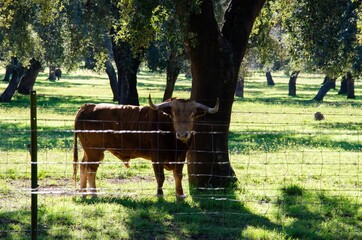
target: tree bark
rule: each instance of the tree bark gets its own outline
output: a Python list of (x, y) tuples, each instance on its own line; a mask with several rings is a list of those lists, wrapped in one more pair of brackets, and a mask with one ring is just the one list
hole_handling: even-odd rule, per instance
[(112, 36), (112, 49), (117, 69), (118, 81), (118, 103), (126, 105), (139, 105), (139, 102), (137, 88), (137, 73), (139, 66), (141, 62), (139, 58), (132, 53), (131, 47), (127, 42), (116, 41)]
[(171, 51), (168, 59), (168, 63), (166, 69), (166, 87), (163, 98), (164, 101), (168, 99), (172, 98), (173, 93), (174, 89), (175, 83), (180, 72), (181, 68), (180, 58), (175, 51)]
[(119, 97), (118, 96), (118, 89), (117, 76), (114, 68), (111, 62), (110, 61), (106, 61), (105, 64), (106, 72), (108, 76), (110, 83), (111, 88), (113, 95), (113, 101), (117, 101)]
[(49, 67), (49, 73), (48, 80), (53, 81), (57, 80), (56, 79), (55, 70), (55, 66), (51, 65)]
[(18, 60), (17, 57), (13, 57), (12, 56), (11, 61), (6, 67), (6, 70), (5, 75), (3, 81), (8, 82), (9, 82), (11, 77), (12, 77), (12, 73), (14, 69), (15, 68), (20, 66), (21, 65)]
[(236, 87), (235, 96), (243, 98), (244, 96), (244, 78), (242, 77), (238, 79)]
[(348, 90), (347, 91), (348, 87), (348, 84), (346, 76), (344, 76), (341, 82), (341, 84), (340, 89), (338, 93), (339, 95), (342, 94), (347, 94)]
[(314, 98), (315, 101), (322, 102), (325, 96), (328, 92), (328, 91), (334, 87), (335, 87), (335, 79), (332, 79), (327, 76), (326, 75), (324, 83), (320, 89), (317, 94)]
[(354, 82), (354, 80), (350, 71), (349, 73), (348, 71), (347, 75), (346, 80), (347, 78), (347, 99), (355, 99)]
[(8, 82), (10, 81), (11, 73), (12, 75), (13, 68), (12, 64), (10, 64), (6, 66), (5, 76), (4, 77), (3, 81)]
[(21, 65), (19, 62), (16, 66), (15, 64), (12, 71), (12, 76), (8, 86), (7, 87), (0, 97), (0, 102), (10, 102), (18, 86), (21, 79), (24, 74), (25, 70)]
[(21, 79), (20, 83), (18, 87), (18, 91), (20, 94), (29, 95), (31, 90), (33, 90), (34, 85), (37, 77), (42, 68), (40, 62), (33, 58), (30, 61), (30, 66), (27, 70), (25, 74)]
[(273, 86), (276, 84), (274, 82), (270, 71), (268, 71), (266, 72), (267, 84), (269, 86)]
[(296, 96), (296, 82), (300, 71), (293, 71), (290, 77), (289, 84), (289, 91), (288, 95), (291, 96)]
[(193, 39), (188, 39), (187, 44), (190, 53), (192, 77), (192, 87), (191, 98), (209, 106), (214, 106), (216, 99), (220, 98), (220, 107), (218, 113), (211, 115), (206, 115), (199, 120), (195, 127), (196, 132), (193, 138), (188, 154), (188, 172), (190, 185), (197, 188), (208, 187), (218, 188), (219, 187), (229, 187), (234, 185), (236, 178), (234, 171), (230, 164), (228, 153), (228, 136), (231, 114), (239, 68), (246, 49), (248, 40), (254, 21), (265, 1), (263, 0), (232, 0), (229, 4), (228, 8), (225, 14), (224, 21), (221, 32), (215, 19), (212, 0), (200, 1), (200, 12), (189, 14), (189, 31), (196, 37)]
[[(330, 82), (331, 79), (327, 76), (326, 75), (323, 81), (322, 84), (323, 85), (326, 83)], [(333, 83), (329, 83), (331, 84), (331, 88), (335, 89), (336, 87), (335, 81), (331, 82)]]

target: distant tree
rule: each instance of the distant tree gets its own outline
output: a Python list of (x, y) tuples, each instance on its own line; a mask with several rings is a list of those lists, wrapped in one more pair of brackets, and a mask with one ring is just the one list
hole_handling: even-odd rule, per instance
[(166, 42), (157, 41), (157, 42), (152, 43), (150, 47), (147, 52), (146, 56), (148, 67), (153, 71), (166, 71), (166, 87), (164, 93), (163, 100), (166, 100), (172, 97), (176, 81), (179, 74), (183, 66), (186, 53), (182, 49), (178, 49), (171, 46)]
[(10, 102), (26, 70), (15, 58), (13, 63), (12, 64), (11, 74), (11, 78), (7, 87), (4, 91), (0, 96), (0, 102)]
[(37, 60), (35, 58), (31, 58), (33, 59), (30, 59), (30, 64), (26, 71), (24, 75), (21, 79), (20, 83), (18, 87), (18, 92), (22, 94), (26, 95), (30, 94), (30, 91), (32, 91), (37, 77), (39, 73), (42, 69), (41, 63)]
[(288, 84), (289, 88), (289, 92), (288, 95), (291, 96), (296, 96), (296, 81), (300, 71), (295, 71), (290, 75), (289, 86)]
[[(0, 101), (10, 101), (13, 95), (18, 88), (18, 84), (22, 84), (19, 93), (25, 94), (29, 94), (28, 90), (32, 89), (35, 82), (36, 75), (41, 69), (41, 65), (38, 70), (33, 68), (35, 62), (40, 63), (44, 56), (44, 50), (42, 41), (39, 37), (39, 35), (35, 28), (33, 23), (37, 22), (40, 24), (50, 20), (52, 17), (45, 19), (43, 13), (47, 11), (49, 6), (48, 3), (40, 3), (29, 1), (6, 1), (1, 5), (0, 10), (1, 16), (8, 16), (5, 18), (0, 18), (0, 36), (2, 36), (2, 41), (0, 44), (0, 50), (8, 62), (12, 62), (13, 67), (11, 70), (12, 77), (8, 86), (0, 97)], [(31, 63), (28, 68), (25, 69), (21, 66), (26, 65), (30, 58)], [(14, 65), (14, 59), (16, 59), (16, 63)], [(22, 88), (26, 85), (26, 88)]]
[(293, 57), (303, 59), (312, 70), (322, 71), (332, 81), (328, 81), (326, 86), (323, 85), (315, 98), (318, 101), (324, 97), (332, 85), (335, 79), (347, 72), (353, 72), (357, 75), (361, 74), (361, 70), (357, 67), (361, 57), (360, 52), (361, 45), (358, 42), (358, 38), (357, 23), (359, 18), (360, 12), (359, 8), (362, 4), (358, 1), (346, 0), (341, 1), (337, 0), (314, 1), (308, 0), (300, 1), (285, 1), (285, 6), (288, 5), (290, 17), (286, 18), (285, 23), (286, 29), (289, 36)]
[(287, 62), (288, 58), (286, 48), (283, 42), (283, 33), (279, 13), (277, 12), (278, 6), (274, 1), (267, 1), (260, 14), (257, 18), (250, 39), (249, 49), (248, 54), (252, 54), (255, 60), (258, 65), (262, 66), (266, 74), (267, 85), (274, 86), (275, 84), (271, 74), (272, 70), (281, 70)]

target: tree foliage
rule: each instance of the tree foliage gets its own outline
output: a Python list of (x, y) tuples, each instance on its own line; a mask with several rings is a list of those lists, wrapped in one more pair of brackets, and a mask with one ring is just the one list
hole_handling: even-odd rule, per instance
[(358, 49), (362, 46), (358, 42), (357, 31), (358, 9), (358, 2), (349, 0), (321, 0), (317, 1), (307, 0), (301, 1), (286, 1), (282, 2), (283, 6), (287, 6), (285, 13), (284, 24), (288, 37), (290, 45), (290, 54), (293, 59), (303, 59), (312, 70), (319, 70), (333, 78), (335, 78), (345, 72), (353, 70), (357, 73), (361, 73), (356, 64), (358, 59), (360, 58)]

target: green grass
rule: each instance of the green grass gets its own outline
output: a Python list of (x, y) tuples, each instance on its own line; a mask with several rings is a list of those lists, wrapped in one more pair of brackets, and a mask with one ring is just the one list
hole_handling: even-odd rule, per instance
[[(263, 73), (255, 73), (245, 80), (245, 99), (235, 98), (229, 137), (230, 160), (239, 180), (237, 191), (231, 192), (207, 191), (190, 196), (187, 178), (187, 169), (184, 170), (184, 189), (189, 196), (183, 202), (175, 201), (172, 173), (166, 172), (165, 197), (161, 199), (155, 197), (156, 185), (151, 164), (143, 159), (132, 159), (130, 169), (126, 169), (120, 161), (108, 153), (97, 173), (97, 182), (100, 192), (98, 199), (83, 198), (76, 192), (72, 177), (72, 148), (73, 140), (71, 131), (75, 114), (80, 105), (87, 102), (112, 102), (112, 95), (106, 75), (83, 71), (67, 74), (59, 81), (51, 82), (46, 80), (46, 74), (42, 73), (34, 86), (38, 96), (38, 137), (39, 215), (39, 239), (269, 239), (362, 239), (362, 180), (361, 140), (362, 120), (361, 116), (362, 90), (360, 81), (356, 81), (356, 100), (347, 100), (345, 96), (337, 95), (337, 90), (330, 90), (322, 104), (312, 101), (323, 79), (322, 75), (301, 74), (297, 82), (297, 97), (288, 97), (288, 78), (279, 73), (274, 74), (275, 87), (268, 87)], [(30, 239), (30, 154), (27, 146), (30, 142), (29, 97), (16, 94), (11, 103), (0, 103), (0, 186), (0, 239)], [(150, 92), (157, 103), (162, 99), (165, 79), (164, 75), (141, 71), (138, 77), (138, 87), (141, 105), (145, 105)], [(182, 77), (176, 84), (175, 96), (189, 98), (191, 81)], [(324, 114), (325, 120), (320, 122), (314, 121), (314, 114), (317, 110)], [(6, 83), (0, 82), (0, 93), (6, 88)]]

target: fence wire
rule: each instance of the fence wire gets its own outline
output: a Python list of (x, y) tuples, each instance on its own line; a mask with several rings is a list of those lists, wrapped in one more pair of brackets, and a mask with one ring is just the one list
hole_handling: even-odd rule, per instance
[[(140, 158), (130, 160), (131, 167), (127, 169), (122, 161), (107, 152), (97, 172), (97, 200), (82, 198), (83, 193), (79, 192), (79, 178), (76, 184), (73, 180), (73, 119), (38, 119), (38, 170), (39, 184), (38, 191), (40, 208), (39, 227), (39, 234), (45, 238), (51, 236), (75, 237), (74, 235), (61, 233), (65, 229), (70, 232), (76, 232), (75, 236), (80, 239), (93, 237), (106, 239), (110, 236), (102, 222), (107, 214), (114, 214), (114, 211), (126, 211), (120, 205), (132, 209), (138, 207), (152, 209), (151, 204), (162, 208), (169, 206), (167, 212), (176, 226), (166, 227), (162, 224), (143, 224), (131, 226), (121, 225), (111, 231), (128, 232), (129, 235), (115, 234), (116, 237), (135, 238), (142, 236), (137, 233), (147, 231), (155, 236), (161, 233), (165, 236), (172, 236), (172, 232), (181, 232), (183, 219), (202, 218), (206, 225), (196, 227), (206, 231), (216, 231), (223, 229), (240, 234), (240, 228), (246, 228), (248, 220), (254, 226), (265, 228), (265, 236), (272, 236), (294, 219), (298, 218), (307, 221), (326, 221), (326, 216), (336, 215), (344, 219), (360, 219), (362, 202), (361, 121), (332, 123), (311, 121), (305, 124), (296, 124), (288, 120), (299, 117), (314, 117), (307, 113), (233, 112), (229, 136), (229, 151), (223, 153), (228, 155), (238, 181), (235, 191), (229, 192), (224, 189), (210, 186), (201, 187), (194, 193), (188, 184), (189, 177), (199, 177), (187, 174), (187, 165), (194, 164), (202, 166), (203, 162), (172, 162), (176, 164), (185, 164), (183, 175), (184, 190), (188, 196), (185, 205), (174, 204), (174, 180), (171, 172), (166, 171), (166, 180), (164, 186), (166, 202), (155, 203), (156, 183), (151, 162)], [(30, 184), (29, 123), (27, 119), (2, 119), (0, 150), (1, 159), (0, 164), (0, 238), (28, 237), (30, 233), (29, 224), (22, 227), (17, 226), (22, 218), (29, 219), (31, 189)], [(271, 113), (279, 115), (282, 120), (275, 122), (255, 122), (251, 116), (262, 113), (267, 120)], [(148, 132), (124, 130), (120, 131), (100, 130), (98, 134), (144, 134)], [(362, 236), (360, 226), (351, 224), (351, 238)], [(92, 204), (116, 204), (116, 208), (92, 209)], [(93, 226), (86, 225), (87, 219), (92, 219)], [(225, 161), (214, 161), (213, 164), (222, 165)], [(80, 158), (82, 154), (82, 147), (78, 145)], [(361, 116), (351, 115), (355, 119), (361, 119)], [(180, 233), (182, 237), (187, 238), (187, 233)], [(221, 153), (220, 150), (213, 149), (214, 153)], [(240, 221), (240, 226), (231, 222)], [(216, 131), (208, 134), (221, 134)], [(55, 228), (48, 225), (54, 223)]]

